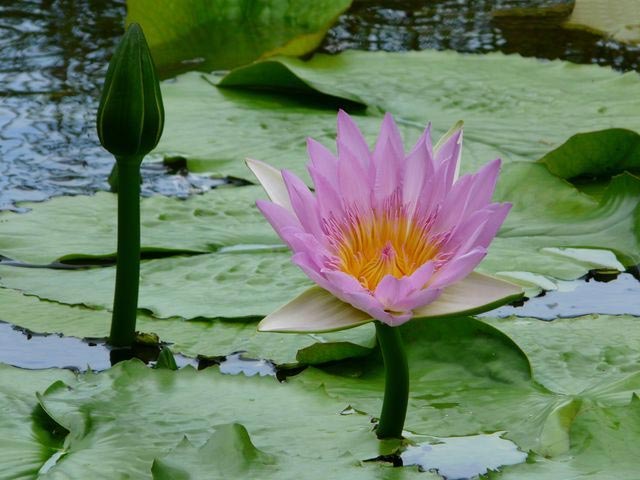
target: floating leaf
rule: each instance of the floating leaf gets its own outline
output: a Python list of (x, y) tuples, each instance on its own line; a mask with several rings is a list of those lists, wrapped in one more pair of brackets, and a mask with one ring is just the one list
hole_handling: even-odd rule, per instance
[(39, 407), (35, 395), (35, 391), (44, 391), (53, 381), (60, 380), (71, 382), (74, 378), (73, 373), (63, 370), (45, 370), (34, 372), (27, 372), (0, 364), (0, 463), (2, 467), (1, 477), (9, 479), (24, 480), (35, 478), (42, 467), (62, 446), (66, 432), (61, 428), (56, 432), (51, 431), (53, 424), (48, 420)]
[(561, 178), (570, 179), (581, 176), (592, 177), (610, 177), (625, 171), (640, 172), (640, 135), (633, 131), (622, 129), (608, 129), (600, 131), (576, 134), (560, 146), (542, 157), (540, 161), (546, 165), (551, 173)]
[[(551, 390), (568, 395), (578, 395), (596, 390), (604, 391), (609, 387), (616, 385), (623, 389), (622, 403), (628, 402), (634, 389), (623, 386), (622, 381), (640, 373), (640, 353), (636, 347), (640, 340), (640, 318), (625, 315), (615, 316), (594, 314), (575, 318), (560, 318), (550, 322), (526, 318), (484, 319), (511, 337), (526, 353), (532, 366), (534, 380)], [(640, 388), (640, 382), (636, 384), (636, 388)]]
[[(223, 247), (239, 245), (281, 245), (280, 241), (255, 207), (255, 200), (264, 196), (260, 187), (243, 187), (239, 188), (219, 188), (202, 195), (193, 196), (185, 200), (159, 196), (143, 198), (141, 202), (141, 230), (143, 255), (215, 251)], [(59, 260), (69, 261), (96, 258), (114, 258), (116, 248), (116, 228), (117, 198), (114, 194), (100, 192), (93, 196), (58, 197), (43, 203), (25, 203), (20, 205), (32, 209), (27, 215), (8, 212), (0, 213), (0, 253), (12, 259), (35, 264), (46, 264)]]
[[(605, 190), (600, 200), (580, 192), (577, 188), (550, 174), (544, 165), (519, 162), (504, 167), (496, 192), (497, 199), (501, 201), (512, 201), (513, 207), (497, 237), (493, 241), (487, 257), (480, 265), (480, 270), (514, 281), (533, 285), (532, 294), (541, 288), (550, 289), (556, 288), (553, 279), (570, 280), (584, 276), (590, 269), (620, 267), (620, 263), (628, 268), (640, 262), (640, 233), (636, 219), (640, 197), (640, 180), (633, 175), (623, 174), (613, 178)], [(603, 255), (605, 250), (615, 253), (617, 260), (611, 255)]]
[(215, 2), (204, 0), (188, 0), (159, 4), (151, 0), (127, 0), (127, 23), (138, 22), (143, 27), (156, 63), (165, 74), (196, 68), (207, 71), (230, 68), (249, 63), (258, 58), (279, 53), (286, 55), (303, 55), (315, 49), (338, 16), (350, 6), (352, 0), (321, 0), (310, 4), (302, 0), (285, 1), (279, 0), (219, 0)]
[(630, 43), (635, 44), (640, 43), (640, 5), (634, 0), (618, 0), (606, 2), (599, 0), (575, 0), (575, 5), (571, 15), (564, 26), (568, 28), (582, 29), (602, 35), (624, 43)]
[[(368, 354), (375, 345), (375, 329), (370, 325), (348, 331), (317, 335), (287, 335), (258, 333), (254, 322), (245, 322), (202, 319), (195, 321), (186, 321), (180, 318), (158, 319), (139, 311), (137, 326), (140, 331), (157, 333), (162, 341), (171, 343), (171, 351), (193, 357), (198, 355), (213, 356), (224, 356), (239, 351), (244, 351), (248, 357), (267, 359), (277, 364), (291, 364), (297, 361), (306, 364), (318, 364)], [(111, 318), (110, 312), (44, 301), (7, 289), (0, 289), (0, 319), (37, 333), (56, 333), (83, 338), (98, 338), (107, 336)], [(305, 352), (296, 357), (298, 351)]]
[[(218, 444), (227, 454), (226, 465), (212, 468), (208, 477), (197, 476), (206, 465), (191, 464), (189, 460), (200, 461), (202, 454), (186, 454), (180, 467), (198, 478), (229, 478), (229, 470), (244, 470), (255, 472), (257, 478), (282, 478), (283, 472), (298, 478), (340, 478), (385, 478), (384, 472), (393, 467), (361, 461), (388, 452), (393, 446), (380, 445), (372, 431), (368, 418), (360, 415), (339, 415), (346, 405), (328, 398), (321, 390), (309, 390), (297, 384), (280, 384), (272, 377), (251, 377), (222, 375), (211, 369), (198, 372), (189, 367), (178, 371), (154, 370), (135, 362), (124, 362), (101, 374), (86, 374), (65, 386), (50, 389), (39, 397), (43, 408), (51, 417), (70, 431), (64, 446), (64, 459), (50, 469), (48, 475), (52, 478), (104, 477), (107, 471), (110, 478), (150, 479), (153, 459), (164, 457), (187, 437), (192, 445), (202, 445), (209, 441), (231, 440), (245, 452), (229, 451), (230, 445)], [(241, 424), (244, 428), (230, 427), (226, 424)], [(248, 445), (248, 436), (255, 447), (260, 453)], [(183, 442), (178, 451), (189, 449)]]

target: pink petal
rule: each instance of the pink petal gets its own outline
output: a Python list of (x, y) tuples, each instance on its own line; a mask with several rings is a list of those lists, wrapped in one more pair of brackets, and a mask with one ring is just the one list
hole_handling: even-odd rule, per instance
[(344, 272), (337, 270), (323, 269), (322, 273), (331, 285), (334, 291), (338, 292), (338, 296), (341, 298), (346, 298), (350, 295), (357, 293), (368, 293), (360, 283), (359, 281), (352, 276)]
[(354, 293), (349, 295), (347, 300), (344, 300), (356, 308), (369, 314), (373, 318), (383, 322), (391, 326), (396, 326), (409, 321), (412, 317), (411, 312), (387, 312), (378, 300), (368, 293)]
[(488, 212), (488, 220), (484, 227), (483, 232), (478, 237), (476, 241), (476, 245), (487, 248), (501, 227), (512, 206), (512, 203), (502, 203), (498, 204), (492, 204), (487, 208)]
[(408, 310), (413, 310), (417, 308), (421, 308), (435, 301), (439, 297), (442, 292), (442, 289), (429, 287), (424, 289), (417, 291), (412, 294), (405, 299), (402, 304)]
[(403, 282), (402, 279), (397, 278), (387, 273), (382, 279), (377, 286), (374, 293), (375, 298), (387, 309), (392, 309), (395, 303), (404, 298), (413, 291), (408, 281)]
[(404, 163), (404, 155), (401, 136), (391, 114), (387, 113), (384, 118), (381, 129), (373, 154), (373, 161), (375, 169), (374, 199), (375, 205), (379, 206), (402, 185), (400, 185), (405, 166)]
[(374, 206), (381, 209), (385, 203), (401, 186), (400, 184), (403, 171), (402, 159), (397, 157), (390, 142), (386, 141), (378, 144), (374, 156), (377, 156), (375, 174), (375, 182), (371, 200)]
[(370, 162), (370, 151), (365, 139), (357, 125), (346, 112), (340, 109), (337, 117), (337, 140), (338, 154), (341, 159), (344, 155), (348, 155), (360, 164), (363, 171), (368, 171)]
[[(311, 172), (311, 165), (314, 171), (325, 177), (326, 179), (334, 182), (337, 177), (338, 159), (323, 145), (311, 138), (307, 138), (307, 151), (311, 161), (309, 168)], [(337, 182), (332, 185), (337, 188)]]
[(486, 255), (486, 249), (478, 247), (463, 255), (455, 258), (446, 263), (434, 276), (432, 283), (428, 286), (431, 288), (443, 288), (464, 278), (475, 268)]
[(394, 156), (398, 158), (404, 158), (404, 151), (402, 138), (393, 117), (390, 113), (386, 113), (383, 120), (377, 142), (373, 153), (374, 163), (376, 160), (376, 152), (381, 153), (378, 148), (384, 144), (384, 143), (389, 142), (394, 153)]
[(332, 216), (336, 218), (341, 218), (344, 213), (342, 199), (337, 190), (335, 180), (332, 182), (310, 165), (308, 169), (314, 184), (319, 213), (322, 218), (328, 218)]
[(257, 207), (272, 226), (278, 235), (290, 246), (289, 239), (294, 232), (302, 231), (302, 226), (294, 214), (282, 206), (266, 200), (257, 200), (256, 205)]
[[(407, 204), (411, 205), (415, 208), (418, 198), (424, 193), (423, 188), (428, 179), (432, 179), (434, 174), (433, 156), (432, 151), (429, 125), (407, 157), (402, 184), (403, 188), (403, 201)], [(413, 209), (409, 213), (413, 213)]]
[[(404, 312), (409, 311), (418, 306), (424, 305), (422, 302), (425, 295), (421, 293), (433, 274), (434, 270), (434, 262), (428, 262), (420, 267), (412, 275), (400, 278), (396, 278), (391, 275), (386, 275), (377, 286), (374, 295), (386, 309), (396, 312)], [(437, 296), (437, 292), (435, 292), (433, 297)]]
[(287, 232), (289, 244), (291, 248), (295, 253), (306, 252), (311, 260), (313, 261), (319, 271), (324, 267), (327, 258), (331, 257), (322, 241), (311, 234), (302, 231), (290, 232), (292, 233)]
[(293, 209), (301, 224), (305, 230), (318, 237), (322, 236), (322, 231), (318, 211), (317, 200), (304, 183), (296, 175), (289, 171), (283, 169), (282, 176), (288, 191)]
[(467, 212), (477, 210), (486, 206), (490, 203), (494, 192), (501, 165), (501, 159), (496, 159), (481, 168), (478, 172), (473, 175), (472, 185), (470, 189), (468, 200), (466, 203), (466, 208)]
[(322, 266), (317, 263), (315, 259), (310, 256), (307, 252), (297, 252), (292, 257), (292, 262), (296, 265), (313, 281), (324, 289), (329, 291), (335, 295), (330, 284), (320, 272)]
[(356, 206), (361, 211), (367, 211), (370, 207), (369, 199), (371, 194), (370, 172), (366, 171), (361, 164), (349, 151), (340, 157), (340, 161), (338, 165), (338, 180), (339, 186), (338, 190), (342, 198), (342, 202), (345, 210), (349, 210)]

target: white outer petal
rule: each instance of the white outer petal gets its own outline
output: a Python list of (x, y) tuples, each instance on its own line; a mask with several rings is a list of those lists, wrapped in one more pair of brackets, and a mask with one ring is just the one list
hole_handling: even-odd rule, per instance
[(287, 189), (280, 171), (268, 164), (258, 160), (246, 158), (245, 163), (254, 174), (264, 189), (271, 200), (276, 204), (282, 206), (294, 214)]
[[(338, 299), (330, 293), (315, 285), (262, 320), (258, 326), (258, 331), (269, 332), (298, 333), (318, 333), (352, 328), (373, 321), (371, 316)], [(437, 318), (470, 315), (491, 310), (499, 306), (521, 298), (524, 293), (519, 286), (480, 273), (474, 272), (464, 279), (444, 289), (442, 294), (432, 303), (414, 310), (414, 318)]]
[(258, 330), (265, 332), (303, 333), (316, 333), (347, 329), (373, 321), (370, 315), (343, 302), (321, 287), (314, 286), (304, 292), (294, 299), (266, 317), (259, 323)]
[(465, 278), (445, 288), (440, 296), (433, 302), (425, 306), (413, 310), (414, 317), (442, 317), (471, 315), (488, 311), (521, 298), (524, 292), (520, 286), (489, 276), (477, 272), (473, 272)]

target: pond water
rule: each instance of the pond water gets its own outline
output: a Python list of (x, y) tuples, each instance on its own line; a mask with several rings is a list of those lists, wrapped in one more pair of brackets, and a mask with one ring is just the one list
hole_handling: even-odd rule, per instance
[[(15, 201), (42, 200), (55, 195), (82, 194), (108, 189), (107, 178), (114, 159), (99, 147), (94, 125), (98, 99), (108, 60), (122, 32), (126, 8), (123, 0), (17, 0), (0, 4), (0, 187), (0, 209), (14, 208)], [(638, 69), (639, 50), (586, 33), (560, 29), (557, 17), (499, 17), (494, 13), (516, 7), (535, 7), (569, 2), (565, 0), (477, 0), (471, 2), (456, 0), (356, 0), (350, 10), (340, 17), (319, 50), (326, 52), (338, 52), (348, 48), (371, 50), (451, 49), (473, 53), (500, 51), (544, 58), (560, 58), (582, 63), (597, 63), (623, 70)], [(159, 164), (144, 164), (143, 169), (143, 194), (158, 193), (183, 196), (204, 191), (220, 182), (183, 171), (171, 172)]]
[(407, 448), (400, 456), (404, 466), (418, 465), (422, 471), (431, 471), (436, 472), (446, 480), (466, 480), (474, 478), (492, 471), (497, 471), (503, 466), (521, 463), (526, 460), (527, 454), (518, 449), (517, 445), (501, 436), (506, 432), (497, 432), (490, 434), (484, 434), (459, 437), (435, 438), (427, 443), (421, 443)]

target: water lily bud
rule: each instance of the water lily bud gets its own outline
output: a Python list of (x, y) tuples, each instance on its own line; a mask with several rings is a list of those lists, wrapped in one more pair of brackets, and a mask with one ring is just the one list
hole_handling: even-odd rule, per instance
[(120, 42), (108, 67), (97, 116), (97, 131), (102, 146), (119, 159), (132, 157), (140, 159), (156, 146), (161, 136), (164, 123), (164, 111), (158, 77), (152, 57), (141, 27), (135, 23), (130, 25)]

